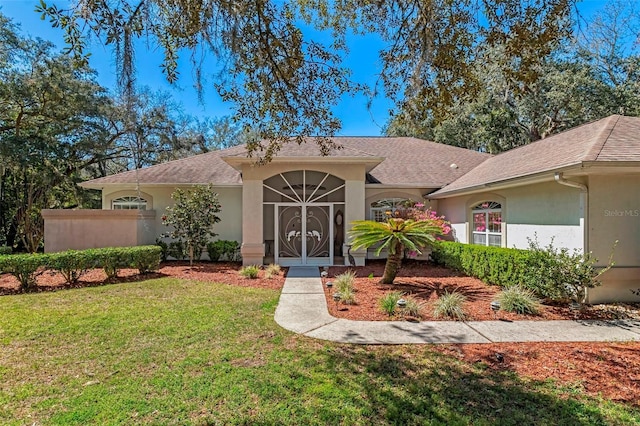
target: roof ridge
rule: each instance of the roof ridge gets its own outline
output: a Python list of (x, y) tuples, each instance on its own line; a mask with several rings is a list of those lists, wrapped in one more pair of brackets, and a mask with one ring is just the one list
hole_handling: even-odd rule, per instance
[[(606, 125), (601, 129), (596, 138), (596, 141), (587, 154), (584, 161), (596, 161), (599, 155), (603, 149), (618, 123), (621, 117), (620, 115), (612, 115), (606, 118)], [(612, 125), (610, 125), (612, 120), (615, 120)]]

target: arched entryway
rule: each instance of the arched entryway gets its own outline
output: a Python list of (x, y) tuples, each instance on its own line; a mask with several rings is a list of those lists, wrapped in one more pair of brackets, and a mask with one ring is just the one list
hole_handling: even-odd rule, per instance
[(335, 258), (342, 255), (342, 244), (344, 240), (344, 222), (345, 182), (329, 173), (309, 170), (299, 170), (276, 174), (263, 182), (264, 221), (263, 225), (265, 240), (265, 259), (285, 266), (300, 265), (330, 265), (335, 263)]

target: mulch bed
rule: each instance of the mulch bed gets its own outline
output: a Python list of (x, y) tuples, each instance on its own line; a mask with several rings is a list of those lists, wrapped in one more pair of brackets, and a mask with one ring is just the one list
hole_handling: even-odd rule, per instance
[(501, 320), (514, 321), (519, 320), (628, 319), (640, 319), (640, 304), (626, 304), (585, 306), (579, 311), (570, 310), (567, 305), (553, 304), (542, 304), (538, 315), (522, 315), (501, 311), (496, 314), (491, 309), (490, 304), (500, 291), (500, 287), (487, 285), (478, 279), (465, 276), (446, 268), (422, 262), (412, 261), (404, 263), (393, 285), (386, 285), (378, 283), (384, 271), (384, 261), (370, 261), (366, 267), (332, 267), (328, 269), (329, 279), (350, 269), (356, 273), (355, 291), (356, 305), (335, 304), (332, 297), (333, 291), (325, 286), (325, 294), (330, 313), (336, 317), (355, 320), (366, 320), (381, 321), (402, 319), (398, 317), (390, 317), (379, 308), (379, 300), (388, 292), (399, 291), (416, 299), (423, 305), (420, 317), (407, 319), (424, 321), (445, 320), (448, 318), (434, 318), (433, 313), (433, 305), (439, 296), (445, 293), (455, 291), (462, 294), (467, 298), (464, 307), (468, 321)]
[[(37, 291), (56, 291), (71, 288), (89, 287), (108, 284), (132, 282), (164, 277), (173, 277), (201, 281), (218, 282), (241, 287), (251, 287), (278, 290), (282, 288), (286, 273), (285, 267), (280, 275), (264, 280), (264, 271), (260, 271), (259, 279), (250, 279), (240, 276), (238, 272), (242, 266), (238, 263), (230, 262), (225, 263), (197, 262), (191, 267), (188, 262), (164, 262), (159, 270), (153, 273), (139, 275), (135, 269), (123, 269), (119, 271), (117, 279), (108, 282), (103, 269), (90, 270), (82, 275), (78, 283), (71, 285), (65, 283), (64, 279), (59, 273), (51, 271), (45, 271), (37, 277)], [(0, 275), (0, 295), (16, 294), (20, 292), (18, 281), (12, 276), (8, 274)]]

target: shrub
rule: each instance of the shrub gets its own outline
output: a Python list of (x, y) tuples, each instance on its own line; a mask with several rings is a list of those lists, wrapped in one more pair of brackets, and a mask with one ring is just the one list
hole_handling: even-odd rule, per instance
[(167, 252), (168, 256), (172, 257), (177, 260), (184, 260), (186, 257), (186, 251), (183, 243), (180, 239), (176, 241), (173, 241), (168, 244), (168, 248)]
[(26, 292), (34, 289), (36, 284), (36, 276), (48, 269), (58, 271), (63, 275), (67, 283), (76, 283), (84, 272), (89, 269), (100, 267), (104, 269), (108, 279), (117, 277), (118, 270), (124, 268), (136, 268), (141, 273), (157, 270), (160, 264), (161, 248), (157, 246), (138, 246), (137, 247), (103, 248), (80, 250), (70, 250), (58, 253), (11, 255), (0, 256), (0, 273), (9, 273), (15, 276), (20, 283), (21, 290)]
[(218, 261), (221, 259), (225, 259), (229, 261), (237, 261), (239, 258), (239, 253), (240, 245), (237, 241), (231, 240), (218, 240), (207, 243), (207, 249), (209, 256), (212, 261)]
[(49, 254), (18, 254), (16, 255), (8, 255), (0, 256), (0, 273), (8, 273), (14, 276), (20, 283), (20, 289), (24, 292), (32, 291), (36, 286), (36, 277), (44, 271)]
[(386, 294), (380, 299), (380, 307), (389, 317), (393, 316), (397, 307), (397, 302), (404, 294), (398, 291), (394, 291)]
[(435, 262), (480, 279), (488, 283), (508, 287), (521, 285), (531, 290), (539, 297), (555, 300), (571, 299), (581, 303), (586, 295), (586, 290), (600, 285), (598, 277), (613, 265), (611, 258), (606, 268), (599, 270), (595, 267), (596, 260), (589, 253), (571, 252), (566, 248), (557, 249), (551, 244), (545, 247), (540, 247), (537, 242), (530, 241), (529, 250), (489, 247), (444, 241), (440, 241), (433, 247), (432, 258)]
[(260, 269), (259, 266), (255, 265), (250, 265), (242, 268), (239, 272), (240, 275), (246, 278), (252, 279), (256, 279), (258, 277)]
[(346, 287), (342, 290), (344, 291), (339, 291), (340, 297), (340, 301), (344, 304), (348, 305), (352, 305), (356, 303), (356, 299), (355, 294), (352, 287)]
[(406, 303), (405, 307), (403, 308), (404, 314), (415, 317), (419, 317), (422, 306), (416, 299), (410, 296), (405, 296), (404, 299)]
[(12, 248), (8, 246), (0, 246), (0, 255), (8, 255), (12, 253)]
[(530, 290), (521, 286), (513, 286), (505, 289), (499, 294), (497, 299), (500, 303), (500, 308), (508, 312), (514, 312), (520, 314), (538, 314), (539, 303), (533, 291)]
[(345, 272), (336, 276), (333, 281), (333, 284), (336, 291), (342, 294), (349, 293), (353, 293), (354, 289), (355, 278), (356, 276), (355, 272), (349, 270)]
[(438, 241), (434, 246), (431, 256), (435, 262), (480, 279), (490, 284), (500, 285), (504, 287), (518, 284), (525, 281), (525, 279), (530, 272), (529, 260), (532, 254), (525, 250), (483, 246), (444, 241)]
[(269, 264), (265, 270), (265, 278), (271, 279), (273, 276), (277, 276), (280, 275), (281, 269), (280, 265), (276, 264)]
[(64, 278), (67, 284), (76, 284), (82, 275), (89, 269), (95, 267), (96, 261), (90, 256), (90, 252), (73, 250), (69, 250), (64, 252), (50, 254), (46, 266), (50, 269), (58, 271)]
[(531, 260), (532, 271), (524, 281), (528, 288), (540, 289), (537, 293), (554, 300), (571, 300), (578, 303), (583, 303), (586, 299), (588, 289), (601, 285), (599, 277), (614, 265), (613, 256), (617, 241), (614, 244), (607, 266), (603, 268), (595, 268), (597, 261), (590, 253), (583, 253), (578, 250), (570, 251), (566, 248), (554, 248), (553, 241), (548, 245), (542, 248), (537, 241), (529, 239), (529, 250), (532, 255)]
[(436, 318), (445, 317), (457, 320), (464, 320), (466, 316), (463, 305), (466, 300), (465, 296), (455, 291), (451, 293), (447, 292), (436, 300), (434, 307), (434, 315)]
[(139, 274), (145, 274), (159, 269), (160, 261), (162, 253), (162, 249), (157, 246), (140, 246), (124, 249), (130, 254), (129, 262), (129, 266), (138, 269)]
[(167, 261), (169, 246), (166, 242), (160, 239), (156, 239), (156, 245), (160, 247), (161, 249), (161, 259), (162, 263)]

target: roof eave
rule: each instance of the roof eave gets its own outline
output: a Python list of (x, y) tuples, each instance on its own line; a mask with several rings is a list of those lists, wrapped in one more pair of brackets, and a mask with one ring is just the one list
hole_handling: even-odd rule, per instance
[[(275, 157), (267, 164), (279, 164), (293, 162), (297, 164), (327, 163), (336, 164), (365, 164), (367, 173), (386, 159), (383, 157), (354, 157), (314, 156), (309, 157)], [(254, 158), (247, 157), (227, 156), (221, 159), (238, 171), (242, 172), (242, 167), (247, 165), (261, 167), (256, 162)]]
[(120, 182), (92, 183), (92, 181), (88, 181), (77, 184), (81, 187), (87, 189), (94, 189), (101, 190), (107, 187), (119, 187), (123, 186), (144, 187), (150, 188), (155, 187), (170, 187), (185, 186), (208, 185), (210, 184), (215, 187), (242, 187), (242, 183), (228, 183), (200, 182), (178, 182), (152, 183)]
[(567, 172), (580, 169), (583, 163), (577, 163), (526, 175), (481, 184), (449, 191), (445, 187), (427, 196), (430, 199), (440, 199), (458, 196), (470, 195), (480, 192), (484, 192), (492, 190), (497, 190), (545, 182), (553, 181), (555, 172)]

